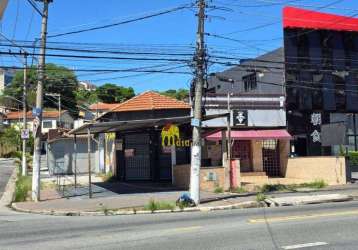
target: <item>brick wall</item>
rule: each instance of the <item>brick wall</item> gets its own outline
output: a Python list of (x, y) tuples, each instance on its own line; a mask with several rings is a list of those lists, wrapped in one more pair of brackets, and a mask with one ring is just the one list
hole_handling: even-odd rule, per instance
[(288, 178), (302, 179), (307, 182), (318, 180), (324, 180), (328, 185), (346, 184), (346, 174), (345, 157), (335, 157), (323, 156), (321, 157), (297, 157), (288, 159), (287, 167), (285, 177)]

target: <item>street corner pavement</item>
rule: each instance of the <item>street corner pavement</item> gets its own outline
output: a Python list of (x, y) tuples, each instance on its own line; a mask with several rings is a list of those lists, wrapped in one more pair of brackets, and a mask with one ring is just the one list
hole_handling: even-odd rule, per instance
[(336, 194), (332, 193), (334, 194), (319, 194), (315, 195), (297, 196), (291, 196), (275, 198), (266, 198), (265, 201), (267, 203), (271, 206), (293, 206), (297, 205), (314, 204), (324, 203), (335, 202), (340, 202), (349, 201), (353, 200), (353, 197), (349, 195), (343, 194)]
[(16, 169), (14, 160), (12, 159), (0, 159), (0, 208), (9, 205), (12, 201), (13, 194), (15, 190), (16, 173)]

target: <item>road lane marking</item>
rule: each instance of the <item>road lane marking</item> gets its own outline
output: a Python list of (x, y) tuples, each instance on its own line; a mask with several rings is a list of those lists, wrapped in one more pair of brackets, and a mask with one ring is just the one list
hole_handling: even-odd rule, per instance
[(351, 211), (334, 212), (328, 213), (309, 214), (303, 215), (288, 216), (278, 217), (268, 217), (270, 218), (249, 219), (248, 222), (253, 224), (256, 223), (276, 222), (288, 221), (297, 220), (301, 220), (319, 218), (326, 217), (343, 216), (354, 215), (358, 215), (358, 210), (353, 210)]
[(198, 230), (202, 228), (202, 226), (192, 226), (190, 227), (184, 227), (174, 228), (166, 230), (166, 232), (185, 232)]
[(281, 247), (286, 250), (295, 249), (309, 248), (310, 247), (321, 246), (328, 245), (328, 243), (326, 242), (316, 242), (312, 243), (307, 243), (294, 245), (286, 246)]

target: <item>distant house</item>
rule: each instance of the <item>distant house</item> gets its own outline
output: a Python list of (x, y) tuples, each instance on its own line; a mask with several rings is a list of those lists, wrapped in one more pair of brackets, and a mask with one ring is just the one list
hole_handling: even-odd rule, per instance
[(79, 81), (79, 88), (89, 91), (93, 91), (96, 90), (96, 85), (93, 84), (87, 81)]
[(99, 102), (97, 103), (95, 103), (89, 106), (88, 110), (83, 110), (79, 112), (79, 118), (74, 121), (74, 128), (77, 128), (81, 126), (87, 122), (95, 119), (99, 117), (103, 114), (111, 110), (119, 105), (121, 103), (115, 103), (111, 104), (107, 103)]
[(95, 103), (91, 105), (90, 105), (89, 109), (90, 109), (95, 117), (98, 117), (107, 112), (117, 107), (121, 103), (109, 103), (97, 102), (99, 103)]
[[(67, 110), (63, 110), (59, 118), (59, 113), (56, 111), (44, 111), (43, 113), (42, 130), (42, 134), (44, 134), (48, 133), (50, 129), (59, 129), (57, 128), (72, 129), (73, 127), (74, 120), (73, 118)], [(9, 125), (22, 125), (23, 113), (21, 112), (9, 112), (4, 119), (4, 123), (8, 124)], [(31, 131), (33, 128), (33, 122), (34, 116), (33, 116), (31, 111), (30, 111), (28, 112), (27, 113), (27, 117), (28, 127)]]

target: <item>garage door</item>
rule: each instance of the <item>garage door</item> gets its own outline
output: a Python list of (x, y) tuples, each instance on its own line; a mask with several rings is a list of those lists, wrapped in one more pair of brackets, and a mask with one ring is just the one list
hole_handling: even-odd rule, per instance
[(131, 135), (125, 135), (125, 172), (126, 180), (151, 180), (150, 161), (150, 139), (149, 134), (135, 134)]

